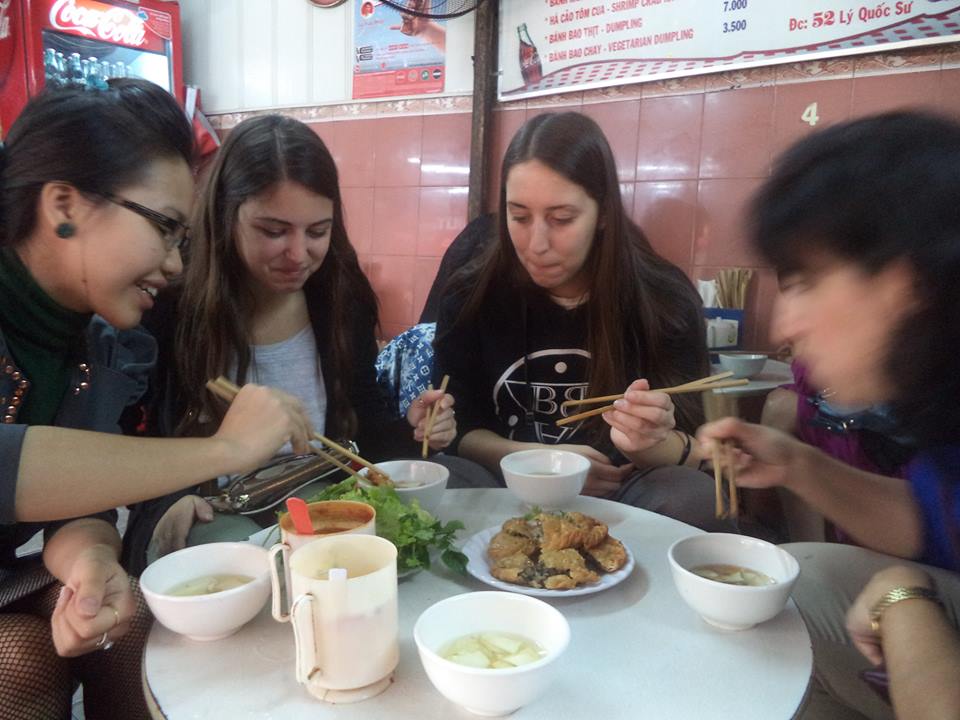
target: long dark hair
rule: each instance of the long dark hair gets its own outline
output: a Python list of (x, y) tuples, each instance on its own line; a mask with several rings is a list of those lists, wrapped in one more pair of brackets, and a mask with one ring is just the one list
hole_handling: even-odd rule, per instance
[(377, 300), (346, 234), (336, 165), (328, 149), (318, 135), (301, 122), (278, 114), (250, 118), (233, 129), (216, 157), (198, 203), (190, 255), (178, 308), (175, 364), (187, 412), (178, 430), (185, 434), (204, 434), (208, 429), (200, 426), (200, 417), (217, 423), (223, 413), (220, 405), (212, 402), (203, 388), (208, 379), (227, 374), (232, 361), (236, 360), (236, 382), (243, 384), (250, 366), (251, 320), (256, 306), (249, 275), (235, 243), (239, 207), (248, 199), (266, 192), (283, 180), (293, 181), (333, 202), (333, 214), (329, 250), (321, 266), (303, 286), (310, 307), (324, 307), (332, 318), (324, 327), (328, 337), (317, 337), (318, 345), (330, 347), (330, 367), (324, 367), (324, 377), (330, 387), (331, 431), (347, 438), (356, 432), (357, 418), (347, 395), (352, 376), (351, 317), (358, 313), (376, 323)]
[(44, 184), (54, 181), (69, 182), (94, 202), (104, 202), (102, 195), (116, 192), (142, 180), (153, 160), (179, 157), (189, 164), (193, 161), (193, 136), (189, 122), (174, 98), (157, 85), (141, 79), (114, 79), (105, 91), (49, 88), (30, 100), (10, 128), (0, 155), (0, 244), (17, 245), (30, 235), (36, 224), (37, 201)]
[[(498, 239), (487, 248), (483, 256), (454, 279), (454, 287), (467, 288), (465, 304), (457, 322), (473, 319), (491, 295), (504, 287), (542, 294), (519, 262), (507, 227), (506, 186), (511, 169), (521, 163), (536, 160), (583, 188), (599, 206), (596, 236), (586, 262), (590, 292), (588, 307), (589, 395), (599, 395), (620, 392), (637, 376), (647, 377), (653, 388), (677, 384), (705, 375), (708, 365), (699, 295), (682, 271), (656, 253), (640, 228), (629, 218), (622, 204), (614, 157), (600, 126), (583, 114), (570, 112), (541, 114), (527, 121), (513, 138), (505, 154), (502, 167), (498, 217)], [(702, 405), (694, 395), (675, 397), (677, 425), (688, 432), (693, 432), (703, 419)], [(592, 430), (598, 433), (603, 426), (596, 422)]]
[(753, 242), (761, 255), (782, 275), (808, 269), (818, 249), (871, 273), (879, 272), (893, 262), (906, 260), (915, 274), (920, 306), (906, 318), (890, 339), (883, 365), (896, 394), (892, 405), (906, 432), (922, 445), (956, 442), (960, 433), (960, 325), (956, 318), (960, 303), (960, 127), (952, 120), (920, 112), (895, 112), (836, 125), (812, 135), (789, 149), (778, 161), (769, 180), (761, 187), (752, 204)]

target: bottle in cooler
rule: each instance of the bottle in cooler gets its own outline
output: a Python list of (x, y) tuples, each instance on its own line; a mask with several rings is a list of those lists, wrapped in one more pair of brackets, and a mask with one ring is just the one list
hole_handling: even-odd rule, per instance
[(59, 65), (57, 59), (57, 51), (53, 48), (46, 48), (44, 51), (44, 78), (46, 86), (57, 87), (63, 84)]
[(85, 87), (85, 76), (82, 62), (79, 53), (71, 53), (67, 65), (66, 81), (69, 86), (74, 87), (81, 88)]

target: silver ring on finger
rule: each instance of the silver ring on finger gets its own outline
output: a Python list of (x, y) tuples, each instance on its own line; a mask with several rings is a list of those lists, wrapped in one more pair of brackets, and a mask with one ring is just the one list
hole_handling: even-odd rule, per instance
[(96, 650), (107, 649), (114, 644), (108, 640), (108, 632), (104, 632), (100, 639), (96, 642), (95, 648)]

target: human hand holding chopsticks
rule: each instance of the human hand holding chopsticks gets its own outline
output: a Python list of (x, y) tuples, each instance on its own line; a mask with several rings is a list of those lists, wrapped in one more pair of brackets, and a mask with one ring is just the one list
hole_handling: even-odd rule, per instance
[(704, 425), (698, 430), (697, 437), (701, 443), (705, 456), (709, 457), (724, 442), (734, 445), (728, 448), (729, 462), (733, 463), (737, 471), (736, 481), (738, 486), (753, 488), (764, 488), (780, 486), (789, 487), (793, 474), (799, 466), (798, 459), (808, 446), (782, 432), (763, 426), (747, 423), (732, 417), (728, 417)]
[(294, 397), (281, 391), (249, 383), (239, 390), (230, 402), (228, 409), (214, 437), (228, 443), (230, 457), (236, 460), (236, 467), (232, 472), (244, 472), (269, 460), (286, 442), (290, 442), (294, 453), (310, 452), (308, 441), (312, 434), (312, 426), (300, 401)]
[(419, 398), (410, 405), (407, 414), (408, 421), (414, 429), (414, 438), (417, 442), (424, 443), (424, 449), (429, 448), (440, 450), (448, 446), (455, 439), (457, 430), (454, 407), (455, 401), (454, 397), (446, 392), (446, 384), (442, 383), (440, 389), (430, 389), (421, 394)]
[(617, 449), (628, 456), (645, 451), (667, 439), (675, 425), (674, 406), (670, 396), (662, 392), (651, 391), (647, 380), (641, 379), (633, 382), (627, 389), (623, 397), (614, 402), (612, 411), (601, 414), (604, 420), (611, 428), (611, 439)]

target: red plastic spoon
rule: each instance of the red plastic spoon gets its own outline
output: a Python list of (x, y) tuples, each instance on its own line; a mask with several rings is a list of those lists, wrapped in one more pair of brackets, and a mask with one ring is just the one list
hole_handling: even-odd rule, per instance
[(297, 533), (301, 535), (313, 535), (314, 531), (307, 504), (303, 499), (296, 497), (291, 497), (286, 500), (286, 506), (291, 515), (294, 527)]

